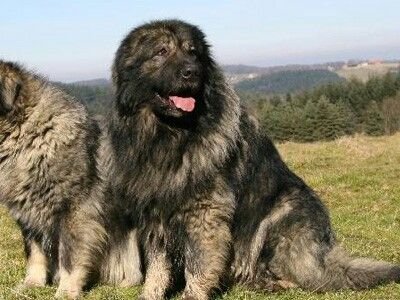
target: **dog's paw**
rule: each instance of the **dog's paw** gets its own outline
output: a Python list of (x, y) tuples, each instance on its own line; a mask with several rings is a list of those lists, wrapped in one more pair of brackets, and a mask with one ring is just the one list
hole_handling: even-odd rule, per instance
[(142, 294), (143, 295), (141, 295), (136, 299), (141, 300), (153, 300), (153, 298), (151, 298)]
[(158, 295), (145, 294), (143, 293), (136, 299), (141, 300), (161, 300), (166, 299), (162, 296)]
[(30, 274), (27, 275), (23, 281), (18, 287), (22, 289), (38, 287), (44, 287), (46, 284), (46, 273), (42, 274), (36, 274), (35, 276)]
[(181, 300), (197, 300), (194, 296), (188, 295), (184, 295), (186, 294), (182, 295)]
[(32, 277), (27, 276), (22, 282), (15, 286), (13, 290), (19, 293), (31, 288), (44, 287), (45, 287), (46, 283), (46, 278), (42, 278)]
[(184, 291), (181, 297), (182, 300), (206, 300), (210, 298), (206, 295), (207, 294), (201, 293), (195, 294), (195, 293), (188, 291)]
[(56, 292), (55, 297), (57, 299), (75, 300), (79, 299), (80, 295), (80, 291), (78, 290), (67, 290), (59, 287)]
[(118, 285), (118, 286), (123, 288), (137, 286), (143, 283), (143, 277), (141, 272), (138, 272), (138, 273), (131, 276), (131, 278), (126, 278), (121, 281)]

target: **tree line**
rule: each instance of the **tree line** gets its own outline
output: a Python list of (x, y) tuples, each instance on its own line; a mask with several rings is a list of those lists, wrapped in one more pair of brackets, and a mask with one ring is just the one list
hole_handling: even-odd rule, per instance
[(373, 77), (364, 83), (355, 79), (348, 81), (325, 84), (310, 90), (296, 93), (288, 93), (284, 95), (267, 95), (260, 93), (239, 92), (242, 98), (256, 111), (264, 128), (272, 139), (279, 141), (288, 141), (309, 142), (321, 140), (331, 140), (341, 136), (359, 133), (376, 136), (386, 134), (392, 134), (400, 130), (400, 74), (389, 73), (382, 77)]
[(110, 109), (112, 104), (113, 94), (111, 85), (97, 85), (93, 86), (74, 84), (69, 84), (57, 82), (55, 84), (69, 94), (73, 96), (84, 104), (88, 109), (91, 114), (96, 115), (106, 115)]

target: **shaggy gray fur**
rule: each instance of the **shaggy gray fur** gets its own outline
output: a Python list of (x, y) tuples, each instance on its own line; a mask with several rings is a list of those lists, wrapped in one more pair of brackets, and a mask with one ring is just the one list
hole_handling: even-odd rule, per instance
[[(122, 42), (116, 54), (113, 71), (113, 82), (117, 93), (111, 127), (112, 143), (116, 156), (115, 187), (137, 227), (146, 262), (146, 279), (141, 299), (163, 299), (172, 288), (184, 287), (183, 299), (208, 299), (214, 289), (230, 283), (238, 283), (261, 289), (272, 290), (296, 286), (315, 291), (334, 290), (344, 288), (361, 289), (392, 281), (400, 282), (400, 267), (389, 263), (349, 257), (337, 244), (330, 222), (328, 211), (315, 193), (286, 166), (272, 143), (259, 127), (257, 120), (242, 107), (237, 96), (227, 84), (220, 69), (213, 60), (203, 33), (196, 26), (177, 20), (166, 20), (147, 23), (132, 30)], [(181, 110), (172, 99), (177, 97), (195, 102), (195, 110)]]
[[(107, 165), (111, 155), (103, 150), (108, 140), (103, 137), (100, 146), (100, 130), (94, 121), (90, 119), (84, 107), (71, 97), (48, 83), (47, 81), (15, 64), (0, 61), (0, 179), (1, 203), (5, 205), (21, 228), (27, 257), (27, 271), (23, 287), (42, 286), (49, 282), (59, 282), (58, 296), (78, 297), (83, 287), (93, 278), (116, 283), (123, 282), (129, 284), (137, 283), (141, 277), (135, 236), (121, 218), (106, 191), (109, 184)], [(124, 236), (124, 242), (112, 243), (116, 237)]]

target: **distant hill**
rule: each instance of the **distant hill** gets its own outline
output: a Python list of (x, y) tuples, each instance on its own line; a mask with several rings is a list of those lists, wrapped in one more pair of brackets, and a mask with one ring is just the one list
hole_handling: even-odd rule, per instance
[(297, 64), (278, 66), (266, 67), (261, 67), (245, 65), (223, 65), (222, 68), (228, 80), (231, 84), (235, 84), (241, 81), (249, 79), (253, 79), (262, 75), (270, 74), (285, 71), (295, 71), (318, 70), (325, 70), (334, 71), (342, 68), (345, 64), (345, 62), (340, 61), (336, 62), (331, 62), (320, 64), (311, 64), (307, 65)]
[(240, 65), (223, 65), (222, 68), (225, 73), (235, 74), (239, 74), (258, 73), (263, 73), (268, 72), (268, 68), (262, 67), (253, 66), (238, 64)]
[(222, 65), (222, 68), (225, 73), (232, 74), (250, 74), (248, 73), (266, 74), (275, 72), (286, 71), (309, 70), (318, 70), (339, 69), (345, 65), (345, 61), (339, 61), (337, 62), (330, 62), (319, 64), (292, 64), (279, 66), (263, 67), (253, 66), (240, 64), (236, 65)]
[(87, 80), (83, 81), (79, 81), (70, 83), (69, 84), (73, 85), (84, 86), (88, 86), (92, 87), (99, 86), (108, 86), (111, 84), (110, 80), (103, 78), (98, 78), (96, 79)]
[(236, 90), (243, 91), (263, 92), (272, 93), (284, 93), (293, 92), (301, 90), (306, 90), (323, 84), (343, 81), (345, 80), (333, 72), (326, 70), (297, 70), (295, 71), (282, 71), (269, 74), (261, 75), (252, 79), (249, 79), (238, 82), (235, 86)]
[(372, 77), (381, 76), (386, 75), (389, 71), (395, 73), (400, 71), (400, 63), (397, 61), (388, 61), (384, 62), (381, 62), (373, 64), (370, 64), (366, 62), (362, 62), (354, 65), (346, 65), (341, 68), (336, 70), (336, 73), (340, 76), (349, 80), (352, 79), (357, 79), (365, 82)]

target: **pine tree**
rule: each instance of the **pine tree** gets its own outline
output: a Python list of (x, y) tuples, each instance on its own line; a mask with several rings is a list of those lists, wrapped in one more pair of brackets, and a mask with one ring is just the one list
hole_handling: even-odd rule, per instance
[(393, 134), (398, 131), (400, 130), (400, 93), (395, 97), (389, 98), (384, 100), (382, 104), (382, 115), (384, 120), (384, 124), (385, 134)]
[(280, 96), (279, 95), (275, 95), (270, 99), (270, 103), (275, 106), (279, 105), (279, 103), (280, 105), (282, 101)]
[(338, 111), (339, 114), (338, 119), (339, 122), (344, 135), (351, 135), (355, 133), (357, 128), (356, 126), (357, 122), (357, 121), (356, 117), (349, 104), (344, 101), (341, 99), (336, 103)]
[(304, 122), (302, 128), (302, 140), (306, 142), (316, 141), (320, 138), (317, 134), (316, 129), (318, 126), (317, 108), (315, 103), (311, 100), (310, 101), (309, 99), (304, 107)]
[(338, 110), (335, 105), (329, 102), (327, 98), (322, 96), (317, 103), (317, 124), (316, 122), (317, 127), (315, 128), (318, 139), (330, 140), (342, 135), (343, 135), (340, 124), (339, 118), (339, 114)]
[(397, 92), (396, 79), (395, 75), (391, 73), (387, 73), (383, 78), (382, 80), (383, 82), (382, 83), (384, 92), (385, 92), (379, 100), (381, 101), (385, 98), (392, 97), (396, 96)]
[(286, 100), (287, 103), (291, 103), (292, 101), (292, 97), (291, 93), (287, 93), (286, 96), (285, 100)]
[(381, 112), (376, 102), (377, 101), (372, 101), (368, 106), (365, 112), (364, 117), (364, 132), (369, 135), (377, 136), (385, 134), (384, 133), (384, 120)]
[(354, 132), (353, 115), (350, 109), (341, 103), (336, 104), (330, 103), (326, 97), (322, 96), (316, 103), (309, 101), (304, 108), (304, 124), (302, 134), (302, 139), (305, 141), (331, 140), (346, 134), (350, 134)]

